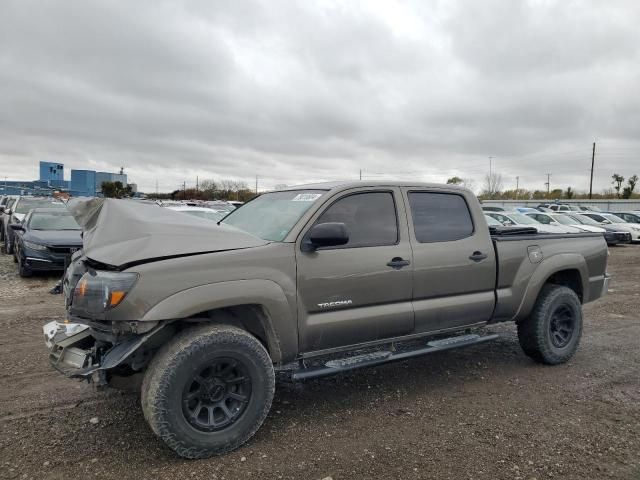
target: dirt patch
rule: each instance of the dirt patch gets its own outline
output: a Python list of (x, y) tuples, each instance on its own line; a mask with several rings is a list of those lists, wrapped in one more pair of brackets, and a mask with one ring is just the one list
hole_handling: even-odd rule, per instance
[(261, 430), (247, 445), (228, 455), (193, 462), (179, 459), (154, 436), (143, 419), (137, 395), (115, 391), (95, 392), (90, 386), (63, 378), (49, 367), (40, 329), (47, 320), (64, 316), (61, 297), (47, 294), (56, 277), (18, 278), (12, 258), (0, 255), (0, 408), (0, 478), (66, 479), (73, 478), (235, 479), (266, 478), (299, 479), (419, 478), (448, 479), (640, 479), (640, 245), (611, 248), (610, 271), (614, 276), (611, 295), (585, 307), (584, 338), (576, 356), (567, 364), (549, 368), (533, 363), (520, 351), (513, 324), (490, 327), (501, 336), (496, 342), (297, 385), (278, 383), (273, 408)]

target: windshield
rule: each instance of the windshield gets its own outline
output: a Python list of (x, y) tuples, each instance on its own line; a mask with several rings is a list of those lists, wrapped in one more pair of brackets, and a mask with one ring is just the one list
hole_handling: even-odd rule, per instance
[(30, 209), (39, 208), (51, 208), (64, 207), (64, 204), (60, 203), (55, 203), (48, 199), (38, 199), (22, 198), (18, 203), (16, 208), (15, 213), (24, 214), (28, 213)]
[(29, 228), (33, 230), (52, 230), (56, 231), (69, 230), (80, 230), (80, 227), (72, 215), (65, 211), (58, 212), (36, 212), (32, 214), (29, 223)]
[(589, 225), (600, 226), (600, 224), (596, 221), (589, 217), (585, 215), (571, 215), (571, 217), (579, 223)]
[(222, 223), (236, 227), (262, 239), (274, 241), (282, 241), (300, 218), (313, 204), (316, 200), (324, 194), (325, 190), (296, 190), (292, 191), (275, 192), (263, 194), (233, 211), (223, 219)]
[(212, 210), (210, 211), (188, 210), (181, 213), (183, 213), (197, 217), (206, 219), (214, 221), (218, 221), (222, 219), (228, 212), (220, 212)]
[(535, 225), (540, 223), (530, 217), (522, 214), (510, 214), (507, 216), (515, 222), (515, 223), (520, 224)]
[(627, 223), (625, 220), (615, 215), (611, 214), (602, 214), (602, 216), (613, 223)]
[(573, 218), (566, 215), (554, 215), (552, 218), (559, 223), (570, 226), (571, 225), (575, 225), (576, 221)]

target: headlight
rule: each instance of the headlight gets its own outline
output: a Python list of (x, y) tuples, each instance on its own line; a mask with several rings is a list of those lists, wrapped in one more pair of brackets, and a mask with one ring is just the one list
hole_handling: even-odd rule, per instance
[(139, 276), (135, 273), (131, 273), (100, 271), (91, 271), (84, 274), (76, 285), (73, 295), (73, 308), (92, 314), (101, 313), (120, 304), (127, 294), (132, 288)]
[(640, 227), (631, 227), (632, 230), (636, 231), (640, 231)]
[(24, 248), (25, 247), (34, 250), (43, 251), (48, 250), (46, 246), (31, 242), (27, 241), (23, 241)]

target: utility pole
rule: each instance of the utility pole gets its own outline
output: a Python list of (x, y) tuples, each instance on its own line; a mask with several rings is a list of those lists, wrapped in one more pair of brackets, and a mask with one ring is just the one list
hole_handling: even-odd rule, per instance
[(184, 181), (183, 184), (183, 200), (186, 200), (186, 181)]
[(158, 181), (156, 178), (155, 184), (156, 196), (158, 195)]
[(551, 173), (547, 173), (547, 182), (545, 184), (547, 187), (547, 194), (551, 193), (550, 192), (550, 179)]
[(595, 155), (595, 151), (596, 143), (594, 142), (593, 141), (592, 152), (591, 172), (590, 177), (590, 182), (589, 199), (592, 199), (592, 193), (593, 177), (594, 165)]
[(361, 182), (362, 178), (362, 169), (360, 169), (359, 172), (359, 179)]
[(493, 198), (493, 191), (494, 185), (493, 187), (492, 167), (492, 161), (493, 157), (489, 155), (489, 172), (488, 183), (490, 198)]
[(196, 180), (196, 197), (198, 196), (199, 184), (199, 179), (197, 175)]
[(518, 199), (519, 189), (519, 176), (516, 176), (516, 200)]
[(256, 175), (255, 186), (255, 192), (257, 196), (258, 193), (258, 175)]

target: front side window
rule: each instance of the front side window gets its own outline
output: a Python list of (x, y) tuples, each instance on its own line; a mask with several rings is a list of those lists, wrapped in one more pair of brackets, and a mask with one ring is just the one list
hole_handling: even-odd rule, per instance
[(349, 195), (338, 200), (325, 210), (314, 224), (334, 222), (345, 223), (350, 242), (338, 248), (362, 247), (392, 245), (396, 244), (399, 238), (398, 231), (398, 224), (395, 203), (391, 192), (368, 192)]
[[(418, 242), (423, 243), (450, 241), (458, 240), (472, 235), (474, 230), (472, 219), (466, 202), (462, 196), (455, 194), (449, 194), (425, 192), (410, 192), (408, 196), (414, 227), (415, 237)], [(496, 217), (500, 214), (490, 215)]]
[(531, 217), (535, 219), (537, 221), (542, 224), (549, 224), (551, 223), (551, 219), (549, 216), (543, 215), (531, 215)]

